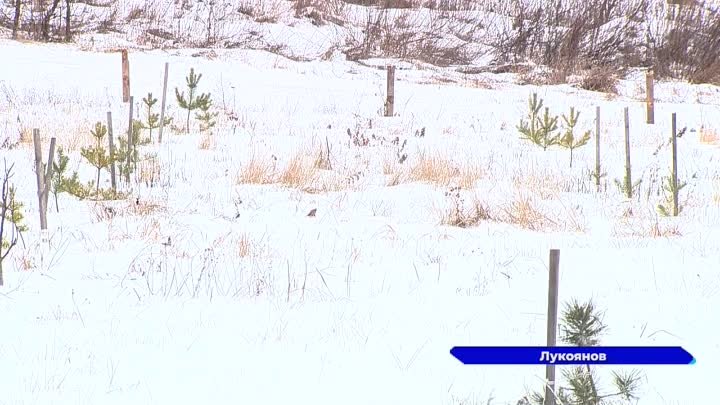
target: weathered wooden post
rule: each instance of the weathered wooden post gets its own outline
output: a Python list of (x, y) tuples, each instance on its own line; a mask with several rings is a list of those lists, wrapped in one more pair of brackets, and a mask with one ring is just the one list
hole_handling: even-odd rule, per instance
[(36, 179), (41, 231), (47, 230), (47, 205), (50, 189), (52, 182), (54, 156), (56, 141), (55, 137), (51, 137), (49, 153), (47, 164), (44, 164), (42, 160), (42, 153), (40, 133), (39, 129), (33, 129), (33, 136), (35, 159)]
[(672, 177), (673, 207), (673, 216), (679, 216), (679, 196), (677, 166), (677, 132), (676, 113), (672, 113)]
[[(549, 258), (549, 275), (548, 298), (547, 325), (547, 347), (556, 347), (559, 289), (559, 260), (560, 250), (551, 248)], [(546, 364), (546, 371), (545, 405), (555, 405), (555, 379), (556, 377), (554, 364)]]
[(166, 99), (168, 76), (169, 64), (167, 61), (165, 64), (164, 74), (163, 87), (161, 105), (160, 122), (158, 140), (159, 143), (162, 143), (162, 139), (165, 120)]
[(646, 71), (646, 120), (647, 124), (654, 124), (654, 73), (651, 68)]
[(387, 81), (386, 85), (387, 87), (386, 92), (385, 115), (387, 117), (391, 117), (394, 115), (394, 111), (395, 91), (394, 93), (395, 85), (395, 66), (387, 66)]
[(130, 100), (130, 84), (129, 61), (128, 53), (127, 49), (121, 50), (122, 66), (122, 78), (123, 102), (126, 103)]
[(113, 137), (112, 114), (109, 110), (107, 113), (107, 122), (108, 136), (110, 161), (111, 186), (114, 194), (117, 190), (116, 183), (116, 167), (114, 158), (115, 154), (114, 140)]
[(131, 158), (134, 151), (133, 134), (133, 111), (134, 103), (133, 96), (129, 96), (129, 108), (127, 142), (127, 153), (125, 171), (126, 176), (126, 181), (129, 185), (130, 180), (130, 176)]
[(624, 183), (626, 188), (626, 194), (628, 198), (632, 198), (633, 191), (633, 187), (631, 173), (630, 145), (629, 113), (629, 108), (625, 106), (624, 111), (624, 118), (625, 140), (625, 146), (626, 170), (625, 179)]
[(601, 166), (600, 163), (600, 127), (601, 129), (600, 120), (600, 106), (596, 106), (595, 132), (596, 134), (596, 154), (595, 158), (596, 162), (595, 167), (595, 179), (597, 190), (600, 191)]

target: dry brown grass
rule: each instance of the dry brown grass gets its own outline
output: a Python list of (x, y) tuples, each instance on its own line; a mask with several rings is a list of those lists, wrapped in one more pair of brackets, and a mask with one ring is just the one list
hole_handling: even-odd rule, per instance
[(236, 255), (241, 258), (250, 257), (253, 252), (254, 245), (252, 241), (247, 234), (241, 234), (236, 241)]
[(313, 189), (319, 177), (317, 168), (316, 168), (314, 160), (309, 158), (301, 153), (297, 153), (290, 158), (289, 162), (283, 171), (279, 174), (279, 183), (287, 187), (301, 189)]
[(24, 127), (20, 131), (20, 136), (19, 143), (21, 144), (28, 145), (32, 145), (33, 143), (33, 135), (32, 130), (33, 129)]
[(541, 175), (521, 173), (513, 177), (513, 184), (516, 190), (526, 190), (538, 196), (543, 200), (556, 200), (562, 189), (562, 187), (558, 179), (550, 175)]
[(438, 186), (446, 187), (451, 185), (458, 186), (464, 189), (470, 189), (474, 188), (476, 181), (482, 178), (482, 170), (476, 166), (468, 163), (459, 165), (442, 156), (438, 153), (432, 154), (423, 153), (407, 175), (407, 180), (413, 182), (425, 182), (434, 184)]
[(463, 228), (476, 226), (485, 221), (494, 219), (487, 205), (475, 195), (469, 202), (454, 200), (450, 207), (445, 211), (441, 213), (441, 224)]
[(161, 171), (162, 167), (157, 157), (153, 156), (146, 159), (142, 159), (138, 164), (138, 181), (145, 184), (146, 186), (151, 187), (155, 186), (160, 180)]
[(656, 220), (650, 227), (648, 231), (648, 236), (653, 238), (666, 237), (672, 237), (683, 236), (677, 224), (660, 224), (660, 222)]
[(285, 187), (297, 189), (309, 193), (314, 193), (338, 191), (348, 187), (348, 181), (336, 172), (328, 170), (322, 170), (317, 167), (317, 156), (299, 150), (290, 157), (284, 167), (278, 170), (275, 157), (265, 161), (254, 157), (240, 169), (236, 179), (238, 184), (279, 184)]
[(720, 144), (720, 137), (715, 129), (702, 126), (699, 131), (699, 142), (703, 144), (714, 145)]
[(253, 156), (250, 161), (241, 167), (236, 177), (236, 182), (239, 184), (270, 184), (274, 182), (276, 170), (275, 159), (264, 160), (257, 157)]
[(202, 150), (210, 150), (215, 148), (216, 146), (216, 138), (211, 135), (207, 134), (206, 134), (204, 135), (203, 135), (198, 145), (198, 148)]
[(558, 223), (552, 219), (540, 209), (530, 196), (524, 193), (520, 193), (515, 196), (514, 200), (506, 204), (502, 209), (503, 214), (500, 219), (504, 222), (516, 225), (524, 229), (535, 231), (546, 231), (557, 227)]

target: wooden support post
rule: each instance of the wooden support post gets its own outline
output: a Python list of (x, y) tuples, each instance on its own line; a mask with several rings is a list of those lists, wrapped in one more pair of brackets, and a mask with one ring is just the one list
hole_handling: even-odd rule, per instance
[(163, 88), (161, 104), (160, 122), (158, 140), (159, 143), (162, 143), (162, 139), (164, 126), (165, 122), (166, 98), (168, 78), (169, 63), (167, 61), (165, 64), (164, 73)]
[(676, 113), (672, 113), (672, 176), (673, 206), (673, 216), (679, 216), (679, 195), (678, 184), (677, 161), (677, 130)]
[(108, 131), (109, 153), (111, 157), (110, 164), (111, 186), (114, 194), (117, 190), (116, 179), (116, 167), (114, 158), (115, 154), (114, 139), (113, 132), (112, 119), (112, 115), (111, 111), (107, 111), (107, 127)]
[(385, 110), (385, 117), (391, 117), (394, 115), (395, 89), (395, 66), (387, 66), (387, 84)]
[(126, 181), (129, 185), (130, 180), (130, 176), (131, 158), (134, 151), (134, 145), (132, 137), (133, 135), (133, 111), (134, 103), (133, 96), (129, 96), (129, 113), (128, 117), (127, 148), (127, 153), (125, 171), (126, 176)]
[(47, 230), (47, 205), (50, 188), (52, 183), (53, 167), (54, 156), (56, 141), (55, 137), (51, 138), (50, 146), (47, 164), (43, 163), (41, 141), (39, 129), (33, 129), (33, 138), (35, 157), (35, 161), (36, 179), (40, 221), (41, 231)]
[(123, 102), (126, 103), (130, 100), (130, 84), (129, 61), (128, 53), (127, 49), (121, 50), (122, 64), (122, 84), (123, 98)]
[(628, 198), (632, 198), (633, 191), (633, 187), (631, 173), (630, 145), (629, 113), (629, 108), (625, 106), (624, 111), (624, 118), (625, 140), (625, 144), (626, 172), (624, 182), (626, 190), (626, 194)]
[[(555, 347), (556, 343), (558, 318), (559, 280), (559, 262), (560, 250), (551, 248), (549, 258), (549, 274), (548, 297), (547, 326), (547, 347)], [(545, 405), (555, 405), (555, 397), (556, 377), (554, 364), (546, 364), (546, 374)]]
[(600, 191), (601, 167), (600, 162), (600, 127), (601, 129), (600, 120), (600, 106), (596, 106), (596, 113), (595, 126), (596, 140), (595, 173), (595, 179), (597, 191)]
[(648, 69), (646, 73), (646, 120), (647, 124), (655, 124), (654, 118), (655, 114), (654, 113), (654, 73), (652, 69)]

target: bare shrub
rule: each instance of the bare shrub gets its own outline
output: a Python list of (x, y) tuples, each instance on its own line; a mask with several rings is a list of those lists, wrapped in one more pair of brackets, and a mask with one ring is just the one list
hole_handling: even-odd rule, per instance
[(357, 60), (378, 57), (385, 57), (417, 60), (439, 66), (447, 66), (455, 64), (467, 64), (479, 55), (468, 40), (473, 38), (476, 27), (471, 24), (461, 24), (449, 16), (442, 13), (419, 13), (413, 10), (369, 9), (367, 13), (362, 35), (351, 40), (348, 48), (345, 52), (349, 60)]
[(613, 70), (609, 68), (594, 67), (581, 72), (581, 76), (580, 87), (586, 90), (606, 93), (615, 94), (617, 93), (617, 89), (618, 75)]
[(639, 60), (638, 52), (642, 50), (637, 46), (641, 37), (638, 28), (645, 15), (646, 5), (644, 0), (574, 0), (568, 1), (552, 0), (519, 2), (506, 9), (513, 21), (509, 26), (502, 26), (497, 34), (493, 44), (497, 51), (496, 64), (518, 63), (531, 61), (568, 74), (578, 70), (596, 67), (618, 66)]
[(660, 24), (654, 35), (653, 62), (656, 75), (660, 78), (671, 78), (687, 80), (692, 83), (705, 83), (720, 84), (720, 10), (707, 8), (698, 3), (688, 2), (676, 15)]

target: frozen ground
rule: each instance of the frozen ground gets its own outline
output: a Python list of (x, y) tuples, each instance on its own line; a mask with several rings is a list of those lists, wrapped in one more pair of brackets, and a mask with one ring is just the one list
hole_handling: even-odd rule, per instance
[[(216, 51), (213, 57), (192, 57), (193, 51), (131, 53), (132, 95), (160, 94), (163, 64), (170, 61), (170, 97), (191, 66), (203, 74), (199, 91), (210, 91), (222, 114), (213, 136), (166, 131), (164, 144), (145, 146), (137, 179), (120, 187), (132, 194), (127, 200), (104, 203), (81, 201), (64, 194), (50, 200), (48, 243), (41, 243), (29, 131), (39, 127), (46, 150), (51, 135), (71, 153), (70, 170), (79, 170), (83, 182), (94, 179), (94, 171), (80, 158), (79, 147), (90, 144), (89, 128), (112, 110), (116, 135), (127, 128), (127, 105), (120, 102), (120, 54), (81, 52), (65, 46), (0, 42), (5, 60), (0, 77), (0, 130), (22, 132), (19, 147), (0, 152), (16, 169), (15, 181), (30, 229), (5, 266), (6, 285), (0, 289), (0, 403), (5, 404), (407, 404), (514, 404), (530, 389), (541, 389), (544, 367), (464, 367), (448, 354), (453, 345), (540, 345), (544, 344), (548, 249), (561, 248), (561, 301), (593, 299), (606, 313), (607, 345), (682, 345), (698, 359), (692, 367), (645, 367), (639, 404), (705, 405), (715, 397), (720, 358), (716, 324), (720, 298), (720, 177), (716, 131), (720, 93), (713, 87), (660, 83), (657, 88), (656, 126), (645, 125), (641, 75), (622, 83), (620, 95), (612, 97), (564, 86), (540, 88), (514, 85), (512, 76), (469, 76), (407, 67), (398, 71), (396, 118), (381, 118), (385, 72), (340, 61), (298, 63), (258, 51)], [(574, 168), (568, 168), (568, 151), (555, 149), (544, 152), (519, 139), (515, 126), (525, 113), (527, 97), (535, 90), (558, 115), (574, 105), (581, 113), (581, 127), (592, 129), (595, 105), (602, 107), (603, 190), (597, 193), (587, 173), (594, 165), (594, 142), (576, 152)], [(689, 182), (680, 198), (685, 207), (679, 219), (656, 214), (658, 180), (669, 171), (669, 147), (652, 154), (668, 138), (672, 111), (688, 130), (679, 143), (681, 178)], [(630, 107), (634, 178), (643, 180), (637, 198), (626, 202), (613, 182), (624, 174), (622, 108)], [(482, 203), (494, 218), (465, 229), (442, 224), (455, 205)], [(332, 168), (314, 163), (328, 142)], [(171, 97), (168, 112), (181, 124), (184, 116)], [(354, 145), (347, 131), (368, 137), (368, 146)], [(454, 185), (463, 185), (459, 198), (446, 195)]]

